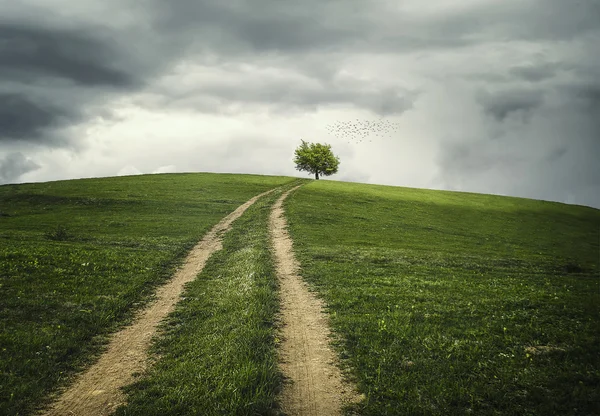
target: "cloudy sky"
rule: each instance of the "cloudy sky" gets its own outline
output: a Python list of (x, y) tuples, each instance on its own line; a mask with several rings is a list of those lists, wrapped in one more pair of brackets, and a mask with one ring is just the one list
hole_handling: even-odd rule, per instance
[[(291, 159), (300, 139), (330, 143), (341, 160), (340, 172), (331, 179), (427, 188), (457, 190), (519, 196), (600, 207), (600, 0), (135, 0), (0, 0), (0, 184), (141, 173), (203, 171), (309, 176), (296, 171)], [(366, 123), (396, 126), (367, 137), (355, 127)]]

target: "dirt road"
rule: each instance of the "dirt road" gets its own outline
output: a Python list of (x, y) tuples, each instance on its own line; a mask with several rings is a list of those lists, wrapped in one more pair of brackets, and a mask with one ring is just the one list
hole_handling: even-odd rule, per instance
[(280, 352), (280, 366), (287, 380), (281, 398), (282, 411), (291, 416), (321, 416), (340, 415), (342, 407), (346, 403), (357, 402), (361, 399), (355, 392), (355, 388), (343, 380), (341, 372), (336, 363), (336, 357), (329, 344), (330, 332), (326, 316), (323, 311), (323, 304), (308, 288), (298, 273), (299, 266), (292, 250), (292, 242), (286, 229), (287, 225), (284, 217), (283, 202), (294, 188), (282, 195), (274, 205), (270, 220), (270, 229), (281, 293), (283, 326), (282, 331), (282, 342)]

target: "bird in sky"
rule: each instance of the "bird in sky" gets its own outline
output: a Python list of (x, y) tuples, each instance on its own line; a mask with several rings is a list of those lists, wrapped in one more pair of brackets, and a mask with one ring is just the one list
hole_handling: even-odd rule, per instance
[(326, 131), (330, 134), (349, 143), (361, 143), (367, 139), (371, 143), (374, 138), (389, 139), (395, 133), (399, 131), (400, 127), (399, 123), (384, 119), (368, 120), (361, 120), (357, 118), (356, 120), (341, 121), (337, 121), (326, 126)]

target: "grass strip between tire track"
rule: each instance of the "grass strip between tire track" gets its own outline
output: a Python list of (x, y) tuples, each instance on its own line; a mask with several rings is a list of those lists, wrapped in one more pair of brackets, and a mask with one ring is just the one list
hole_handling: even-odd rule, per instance
[(261, 199), (233, 224), (233, 228), (224, 238), (223, 249), (212, 256), (197, 279), (189, 284), (175, 311), (163, 325), (161, 335), (155, 341), (153, 351), (157, 357), (153, 366), (135, 383), (127, 388), (128, 404), (117, 410), (117, 415), (214, 414), (275, 414), (277, 394), (281, 383), (281, 376), (277, 367), (275, 321), (279, 305), (274, 267), (269, 249), (268, 219), (271, 205), (280, 194), (276, 192)]

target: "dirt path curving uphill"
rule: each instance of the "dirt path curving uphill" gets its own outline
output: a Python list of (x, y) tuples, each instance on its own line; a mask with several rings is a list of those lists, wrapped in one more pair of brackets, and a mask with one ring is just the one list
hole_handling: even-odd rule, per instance
[(62, 394), (45, 415), (52, 416), (93, 416), (108, 415), (125, 401), (120, 388), (134, 381), (133, 374), (144, 371), (147, 357), (147, 350), (160, 322), (172, 311), (180, 296), (186, 283), (194, 280), (212, 254), (222, 248), (222, 237), (234, 221), (238, 218), (259, 198), (274, 191), (270, 190), (252, 198), (223, 219), (209, 231), (188, 255), (182, 268), (178, 270), (170, 281), (156, 291), (156, 300), (138, 314), (133, 323), (113, 335), (106, 352), (101, 355), (98, 361), (89, 368)]
[(290, 192), (298, 187), (284, 193), (277, 201), (273, 207), (270, 219), (271, 237), (276, 260), (277, 270), (281, 293), (283, 327), (282, 332), (282, 343), (280, 349), (280, 366), (285, 376), (289, 381), (285, 383), (281, 398), (282, 411), (291, 416), (327, 416), (340, 415), (343, 404), (360, 402), (361, 397), (357, 395), (354, 387), (343, 380), (341, 372), (336, 363), (336, 357), (329, 345), (330, 332), (326, 316), (323, 311), (323, 304), (314, 294), (309, 291), (306, 284), (297, 273), (299, 266), (292, 250), (292, 242), (286, 229), (287, 225), (284, 215), (283, 202)]

